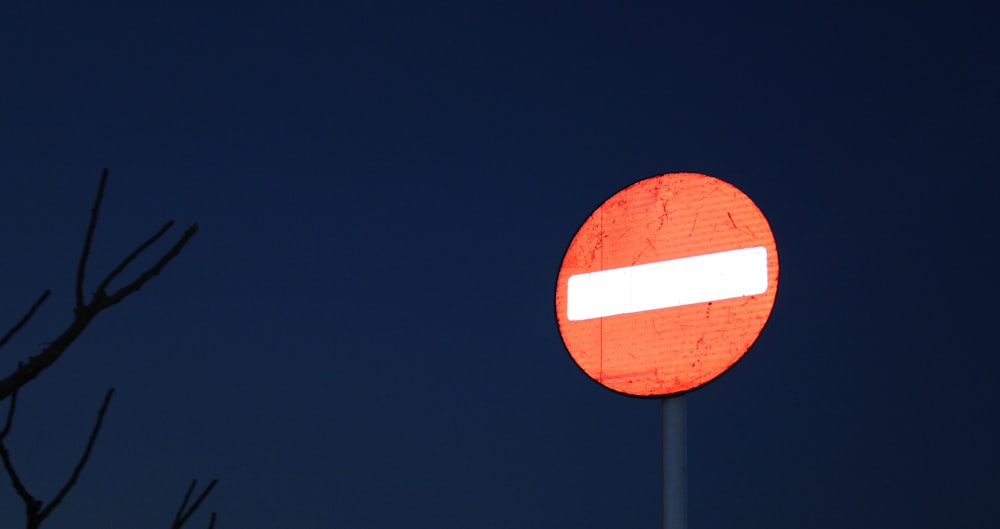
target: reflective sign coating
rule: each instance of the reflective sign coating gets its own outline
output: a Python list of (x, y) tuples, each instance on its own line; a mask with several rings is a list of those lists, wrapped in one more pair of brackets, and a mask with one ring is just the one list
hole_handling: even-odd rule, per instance
[(732, 185), (712, 177), (694, 173), (670, 173), (642, 180), (613, 195), (585, 221), (567, 249), (557, 280), (556, 297), (557, 322), (566, 347), (576, 363), (592, 378), (612, 390), (636, 396), (664, 396), (684, 392), (714, 379), (741, 358), (757, 338), (769, 316), (775, 299), (778, 279), (778, 257), (773, 235), (764, 215), (748, 197)]

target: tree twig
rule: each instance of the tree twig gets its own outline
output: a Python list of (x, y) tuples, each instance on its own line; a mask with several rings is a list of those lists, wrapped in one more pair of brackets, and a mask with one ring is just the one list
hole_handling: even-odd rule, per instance
[(51, 293), (51, 290), (46, 289), (34, 303), (21, 319), (0, 339), (0, 349), (28, 322), (32, 318), (34, 314), (41, 305), (48, 297)]
[(82, 310), (85, 304), (83, 295), (86, 264), (89, 256), (92, 241), (95, 230), (107, 180), (109, 173), (109, 169), (105, 168), (102, 173), (96, 198), (91, 210), (91, 215), (82, 250), (78, 265), (77, 276), (75, 288), (76, 310)]
[(3, 441), (9, 432), (16, 403), (16, 392), (12, 397), (9, 411), (4, 430), (0, 436), (0, 458), (15, 490), (24, 503), (28, 529), (35, 529), (40, 526), (42, 521), (49, 516), (65, 497), (76, 483), (89, 458), (98, 435), (111, 398), (114, 392), (113, 388), (108, 390), (106, 394), (84, 451), (69, 478), (53, 499), (42, 509), (44, 502), (30, 494), (13, 465), (10, 453)]
[(16, 391), (10, 396), (10, 401), (7, 418), (6, 418), (4, 427), (0, 435), (0, 440), (3, 440), (9, 433), (12, 423), (16, 406), (18, 392)]
[[(185, 509), (192, 493), (196, 486), (198, 480), (194, 479), (188, 489), (184, 497), (173, 522), (171, 529), (181, 529), (190, 517), (199, 507), (203, 501), (209, 494), (218, 482), (218, 479), (213, 479), (209, 484), (202, 492), (186, 512)], [(212, 513), (211, 520), (209, 528), (213, 527), (215, 522), (215, 513)]]
[(0, 438), (0, 458), (5, 469), (11, 481), (12, 486), (25, 505), (26, 515), (29, 522), (35, 518), (41, 506), (42, 502), (33, 497), (27, 490), (20, 477), (13, 465), (10, 453), (4, 442), (5, 437), (9, 432), (14, 414), (16, 403), (16, 391), (11, 399), (11, 403), (9, 409), (3, 434)]
[(172, 527), (176, 526), (178, 522), (182, 517), (186, 508), (191, 495), (193, 491), (197, 484), (197, 479), (193, 479), (183, 498), (180, 506), (177, 513), (176, 513)]
[(25, 510), (29, 528), (36, 528), (40, 522), (35, 522), (38, 516), (38, 513), (42, 505), (41, 501), (33, 497), (27, 490), (13, 466), (9, 451), (1, 438), (0, 440), (0, 458), (7, 473), (11, 480), (11, 484), (25, 505)]
[[(197, 233), (199, 226), (195, 223), (188, 227), (175, 245), (159, 259), (157, 263), (145, 271), (135, 280), (105, 298), (95, 297), (92, 304), (98, 307), (98, 310), (102, 310), (119, 302), (129, 295), (140, 289), (148, 281), (159, 274), (162, 270), (172, 259), (176, 257), (193, 236)], [(159, 234), (155, 236), (159, 238)]]
[(109, 273), (99, 285), (97, 289), (97, 295), (102, 295), (106, 294), (106, 289), (109, 283), (128, 266), (128, 264), (136, 258), (147, 248), (154, 243), (174, 225), (174, 220), (169, 220), (152, 236), (138, 247), (123, 260), (118, 266)]
[(110, 388), (106, 393), (85, 449), (67, 482), (63, 486), (56, 495), (39, 514), (40, 520), (48, 516), (60, 503), (76, 483), (82, 471), (88, 460), (100, 430), (107, 409), (114, 392), (114, 388)]

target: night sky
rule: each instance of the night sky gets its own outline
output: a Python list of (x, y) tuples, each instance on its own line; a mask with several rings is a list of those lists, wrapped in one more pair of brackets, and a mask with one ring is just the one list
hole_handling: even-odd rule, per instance
[[(118, 285), (148, 266), (194, 221), (202, 228), (180, 256), (133, 297), (103, 313), (55, 365), (21, 391), (8, 445), (30, 492), (48, 501), (73, 470), (107, 387), (117, 389), (93, 454), (76, 487), (44, 525), (44, 529), (167, 527), (191, 478), (221, 482), (187, 527), (205, 528), (210, 510), (220, 513), (216, 528), (655, 528), (660, 522), (660, 402), (619, 395), (591, 381), (568, 356), (556, 324), (553, 293), (562, 256), (580, 224), (609, 196), (642, 178), (678, 170), (705, 173), (734, 184), (754, 200), (771, 223), (782, 265), (772, 318), (753, 347), (731, 370), (688, 395), (689, 523), (692, 528), (989, 527), (1000, 518), (1000, 402), (995, 245), (1000, 133), (1000, 15), (992, 2), (330, 2), (308, 10), (250, 1), (215, 7), (113, 8), (18, 0), (0, 6), (0, 331), (7, 331), (46, 287), (54, 292), (26, 329), (0, 352), (2, 375), (39, 351), (71, 321), (76, 266), (101, 170), (112, 171), (88, 269), (88, 289), (169, 218), (178, 224)], [(0, 478), (0, 527), (21, 527), (23, 507), (4, 473)]]

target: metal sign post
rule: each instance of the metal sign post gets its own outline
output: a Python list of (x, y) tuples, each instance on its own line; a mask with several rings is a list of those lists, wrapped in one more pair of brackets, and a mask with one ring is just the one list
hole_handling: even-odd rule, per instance
[(663, 498), (662, 529), (687, 529), (687, 468), (686, 445), (686, 404), (684, 395), (661, 398), (662, 432), (662, 462)]

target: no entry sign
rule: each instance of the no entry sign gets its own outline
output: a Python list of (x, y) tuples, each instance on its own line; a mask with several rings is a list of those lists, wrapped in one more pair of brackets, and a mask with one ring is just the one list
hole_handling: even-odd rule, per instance
[(565, 344), (576, 363), (591, 377), (610, 389), (635, 396), (663, 396), (684, 392), (712, 380), (740, 359), (758, 337), (773, 308), (778, 280), (778, 256), (772, 232), (763, 214), (745, 194), (726, 182), (698, 173), (671, 173), (642, 180), (612, 196), (585, 221), (568, 247), (558, 276), (556, 292), (557, 321)]

